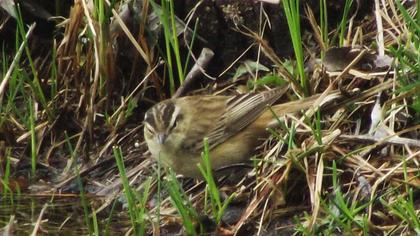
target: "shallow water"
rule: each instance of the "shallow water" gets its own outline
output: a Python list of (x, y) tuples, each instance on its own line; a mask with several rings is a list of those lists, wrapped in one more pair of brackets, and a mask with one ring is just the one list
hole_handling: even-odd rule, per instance
[[(93, 226), (92, 209), (90, 206), (100, 204), (101, 198), (89, 198), (88, 203), (88, 219), (90, 225), (90, 231), (86, 219), (81, 200), (77, 195), (69, 196), (44, 196), (22, 195), (18, 197), (2, 196), (0, 198), (0, 235), (30, 235), (34, 230), (37, 221), (40, 219), (37, 235), (87, 235), (93, 232)], [(102, 212), (97, 215), (99, 232), (100, 235), (119, 235), (128, 230), (130, 223), (126, 215), (121, 215), (119, 211), (114, 211), (113, 215), (109, 212)], [(12, 223), (10, 219), (14, 219)]]

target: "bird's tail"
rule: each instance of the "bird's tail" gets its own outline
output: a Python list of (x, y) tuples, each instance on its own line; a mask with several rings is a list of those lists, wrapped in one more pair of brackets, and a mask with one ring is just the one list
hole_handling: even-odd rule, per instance
[(376, 86), (371, 88), (364, 91), (355, 92), (351, 95), (348, 94), (344, 95), (340, 92), (336, 90), (329, 92), (325, 94), (317, 94), (310, 97), (298, 100), (275, 105), (271, 107), (273, 111), (278, 117), (283, 116), (286, 114), (295, 113), (301, 111), (307, 111), (312, 107), (314, 112), (319, 107), (322, 111), (335, 110), (348, 104), (363, 100), (375, 95), (384, 90), (391, 88), (393, 84), (391, 80), (382, 83)]

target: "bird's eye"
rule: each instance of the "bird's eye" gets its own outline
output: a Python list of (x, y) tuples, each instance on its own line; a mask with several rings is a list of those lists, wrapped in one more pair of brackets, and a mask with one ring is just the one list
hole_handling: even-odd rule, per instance
[(172, 130), (173, 129), (178, 125), (178, 120), (175, 120), (172, 125), (170, 129)]
[(179, 122), (181, 122), (183, 118), (183, 115), (179, 114), (177, 114), (176, 118), (173, 123), (171, 129), (173, 129), (179, 125)]
[(154, 132), (152, 128), (149, 124), (145, 123), (144, 127), (147, 132), (153, 134)]

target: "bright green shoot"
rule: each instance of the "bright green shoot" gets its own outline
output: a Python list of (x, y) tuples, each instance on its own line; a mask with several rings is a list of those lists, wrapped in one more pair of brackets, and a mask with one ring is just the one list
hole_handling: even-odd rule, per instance
[[(407, 27), (407, 39), (401, 39), (399, 44), (390, 48), (390, 51), (396, 59), (397, 77), (402, 86), (400, 90), (406, 92), (413, 92), (413, 99), (409, 107), (415, 111), (415, 117), (418, 122), (420, 119), (420, 97), (417, 92), (420, 88), (420, 24), (418, 20), (420, 14), (417, 11), (417, 16), (411, 16), (399, 0), (397, 0), (396, 4), (404, 22)], [(417, 8), (420, 9), (420, 5), (419, 3)]]
[(366, 209), (370, 202), (363, 204), (359, 205), (359, 202), (355, 201), (356, 202), (349, 203), (345, 200), (346, 198), (342, 192), (338, 182), (338, 178), (336, 162), (333, 160), (332, 173), (332, 178), (334, 193), (334, 197), (329, 204), (322, 200), (322, 204), (324, 205), (324, 209), (329, 213), (329, 216), (333, 218), (334, 222), (341, 226), (345, 231), (350, 232), (353, 230), (354, 225), (360, 229), (366, 234), (368, 229), (368, 223), (365, 214), (360, 215), (361, 212)]
[(404, 222), (409, 225), (410, 225), (410, 228), (414, 229), (417, 235), (420, 234), (420, 210), (416, 209), (414, 201), (413, 191), (410, 187), (408, 194), (408, 197), (402, 197), (398, 198), (395, 202), (389, 205), (387, 203), (383, 204), (388, 207), (390, 209), (390, 213), (395, 216), (399, 218)]
[(17, 9), (16, 11), (18, 16), (17, 21), (17, 25), (18, 31), (22, 40), (26, 42), (24, 45), (25, 45), (25, 50), (27, 58), (28, 59), (32, 74), (33, 80), (28, 81), (35, 96), (39, 101), (44, 108), (50, 119), (52, 119), (53, 115), (50, 110), (48, 106), (46, 98), (40, 84), (38, 76), (38, 72), (35, 67), (35, 66), (27, 41), (26, 33), (20, 10), (19, 8), (15, 8)]
[(211, 161), (209, 150), (208, 140), (206, 137), (204, 140), (204, 151), (202, 154), (202, 163), (200, 163), (198, 167), (199, 167), (200, 171), (206, 182), (207, 186), (206, 190), (209, 192), (211, 205), (212, 209), (212, 212), (217, 224), (219, 224), (222, 218), (224, 212), (226, 208), (235, 195), (233, 194), (222, 203), (216, 183), (213, 177)]
[(169, 193), (172, 204), (177, 210), (181, 216), (183, 221), (183, 225), (187, 235), (197, 235), (194, 225), (194, 221), (198, 221), (199, 218), (197, 213), (189, 200), (182, 189), (181, 184), (177, 180), (175, 175), (172, 170), (169, 170), (167, 180), (163, 182), (165, 187)]
[(31, 141), (31, 171), (32, 177), (35, 177), (36, 172), (37, 158), (36, 140), (35, 123), (36, 115), (34, 109), (34, 104), (31, 98), (28, 100), (29, 116), (29, 126)]
[(145, 225), (146, 213), (145, 204), (148, 198), (151, 183), (150, 179), (145, 182), (143, 186), (144, 190), (143, 192), (143, 196), (141, 196), (137, 199), (134, 192), (130, 186), (128, 178), (126, 172), (123, 160), (123, 155), (121, 149), (118, 147), (114, 147), (113, 150), (114, 155), (120, 175), (122, 182), (125, 196), (127, 200), (129, 214), (132, 226), (134, 231), (134, 235), (145, 235)]
[(342, 19), (339, 26), (339, 46), (344, 46), (345, 40), (346, 27), (348, 20), (348, 16), (353, 0), (346, 0), (342, 17)]
[[(174, 11), (174, 7), (173, 0), (162, 0), (161, 3), (161, 7), (159, 6), (153, 1), (150, 2), (152, 6), (154, 11), (159, 17), (163, 27), (165, 43), (167, 66), (167, 70), (169, 78), (170, 91), (172, 95), (175, 91), (175, 78), (174, 73), (175, 67), (178, 74), (178, 78), (179, 84), (182, 84), (184, 79), (184, 73), (181, 58), (179, 44), (178, 39), (178, 35), (176, 27), (176, 17)], [(173, 62), (173, 57), (175, 57), (175, 62)]]
[(300, 8), (299, 0), (283, 0), (282, 2), (287, 21), (295, 55), (297, 64), (298, 71), (300, 78), (300, 84), (305, 96), (309, 96), (309, 82), (305, 74), (304, 67), (304, 59), (302, 43), (301, 35), (300, 18)]
[(322, 145), (322, 138), (321, 121), (321, 113), (319, 109), (318, 109), (315, 114), (314, 121), (314, 126), (310, 127), (312, 128), (312, 131), (316, 140), (319, 145)]
[[(320, 12), (320, 31), (322, 40), (326, 49), (327, 48), (329, 47), (328, 32), (328, 23), (327, 4), (326, 0), (319, 0)], [(324, 51), (321, 51), (321, 58), (323, 58), (325, 53)]]

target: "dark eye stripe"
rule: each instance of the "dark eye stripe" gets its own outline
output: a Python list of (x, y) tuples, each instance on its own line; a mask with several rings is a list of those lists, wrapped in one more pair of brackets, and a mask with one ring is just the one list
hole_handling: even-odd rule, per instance
[(149, 123), (145, 123), (144, 128), (146, 130), (152, 134), (155, 134), (156, 132), (153, 126), (152, 127)]
[(156, 127), (156, 122), (155, 118), (153, 114), (153, 108), (151, 109), (150, 110), (146, 112), (144, 122), (148, 124), (152, 127)]
[(178, 117), (179, 109), (173, 102), (163, 102), (157, 104), (148, 111), (146, 113), (144, 122), (146, 123), (156, 131), (165, 132), (167, 132), (172, 128), (176, 121)]

